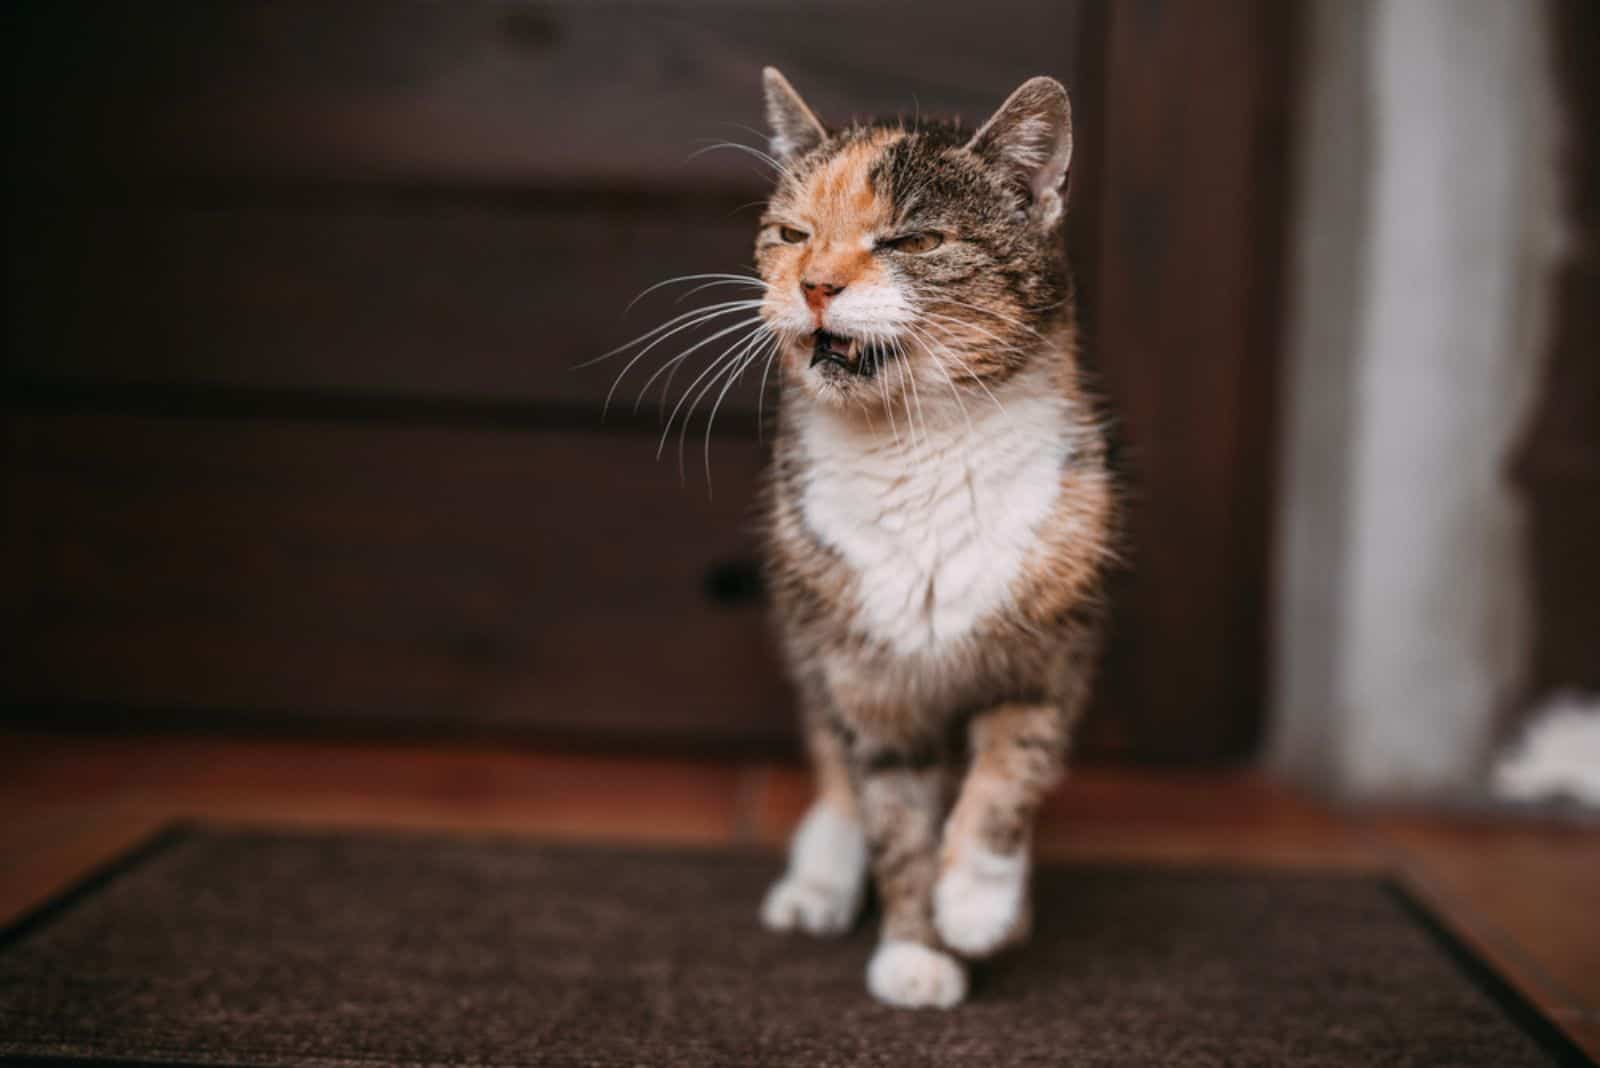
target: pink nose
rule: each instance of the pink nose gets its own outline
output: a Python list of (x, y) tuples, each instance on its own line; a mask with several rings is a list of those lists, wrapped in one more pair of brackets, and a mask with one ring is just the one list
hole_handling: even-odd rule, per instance
[(824, 311), (829, 300), (844, 290), (846, 286), (802, 280), (801, 285), (806, 303), (813, 313), (819, 315)]

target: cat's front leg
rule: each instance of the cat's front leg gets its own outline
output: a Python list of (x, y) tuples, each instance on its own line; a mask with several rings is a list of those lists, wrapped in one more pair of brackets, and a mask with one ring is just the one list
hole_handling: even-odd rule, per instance
[(769, 929), (781, 931), (800, 930), (818, 936), (842, 934), (852, 926), (863, 902), (868, 863), (866, 842), (860, 819), (846, 753), (839, 736), (814, 717), (807, 731), (817, 794), (791, 839), (787, 872), (769, 889), (761, 908), (761, 920)]
[(855, 762), (859, 803), (870, 852), (874, 878), (883, 913), (880, 941), (868, 965), (867, 981), (870, 992), (885, 1003), (908, 1008), (950, 1008), (964, 999), (968, 987), (964, 965), (941, 946), (933, 921), (931, 895), (938, 868), (939, 826), (945, 797), (944, 766), (935, 758), (912, 749), (857, 744)]
[(946, 823), (938, 878), (933, 895), (935, 924), (943, 943), (966, 957), (984, 957), (1026, 938), (1031, 917), (1028, 889), (1033, 818), (1040, 802), (1061, 777), (1066, 740), (1062, 713), (1052, 705), (1003, 705), (974, 718), (968, 732), (972, 759), (957, 802)]

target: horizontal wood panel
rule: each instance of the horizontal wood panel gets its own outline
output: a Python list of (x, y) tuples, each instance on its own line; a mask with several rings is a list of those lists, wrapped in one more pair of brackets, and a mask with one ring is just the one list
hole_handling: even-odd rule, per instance
[[(7, 251), (7, 386), (23, 386), (7, 442), (5, 685), (27, 680), (33, 696), (345, 719), (516, 723), (539, 695), (538, 722), (616, 736), (751, 737), (747, 706), (786, 730), (785, 693), (762, 645), (757, 611), (711, 644), (613, 603), (670, 575), (686, 583), (741, 517), (678, 489), (672, 466), (654, 467), (648, 426), (612, 416), (613, 442), (572, 433), (594, 427), (614, 368), (569, 369), (681, 309), (668, 293), (621, 316), (632, 295), (665, 275), (738, 269), (749, 261), (753, 212), (733, 212), (765, 187), (759, 163), (727, 151), (684, 161), (703, 137), (760, 140), (759, 129), (758, 67), (780, 64), (828, 118), (912, 108), (982, 116), (1028, 73), (1058, 73), (1073, 87), (1078, 149), (1068, 238), (1080, 268), (1092, 365), (1109, 396), (1132, 473), (1131, 574), (1120, 577), (1107, 668), (1084, 738), (1093, 752), (1196, 760), (1249, 753), (1261, 720), (1277, 227), (1282, 192), (1285, 17), (1270, 3), (1227, 12), (1202, 4), (785, 5), (774, 0), (645, 2), (84, 3), (8, 4), (0, 44), (13, 76)], [(617, 488), (677, 546), (669, 555), (609, 531)], [(614, 605), (589, 608), (537, 584), (564, 553), (573, 581), (600, 583)], [(517, 570), (491, 537), (520, 531), (544, 571)], [(750, 428), (753, 378), (723, 406), (730, 426)], [(627, 552), (621, 589), (596, 573), (613, 540)], [(637, 647), (655, 668), (624, 678), (618, 647)], [(546, 603), (573, 617), (576, 638), (538, 622)], [(512, 480), (547, 489), (537, 505), (504, 489)], [(463, 570), (481, 545), (493, 582)], [(630, 404), (655, 354), (618, 391)], [(599, 687), (599, 714), (581, 702), (585, 683)], [(725, 641), (728, 660), (694, 660)]]
[(782, 66), (828, 118), (917, 110), (981, 120), (1028, 74), (1051, 73), (1070, 81), (1084, 3), (883, 4), (852, 0), (822, 4), (680, 0), (633, 3), (383, 0), (338, 3), (190, 0), (165, 3), (37, 0), (7, 6), (7, 58), (16, 97), (31, 102), (13, 116), (11, 163), (33, 177), (152, 173), (478, 181), (756, 188), (760, 165), (732, 150), (687, 158), (708, 141), (731, 139), (758, 145), (761, 122), (759, 70), (769, 62)]
[[(720, 284), (692, 293), (693, 282), (663, 288), (629, 309), (629, 300), (657, 281), (679, 275), (747, 270), (754, 239), (753, 211), (731, 214), (723, 203), (689, 204), (672, 213), (593, 205), (517, 206), (466, 200), (338, 196), (309, 202), (236, 198), (207, 203), (167, 200), (135, 205), (41, 204), (14, 219), (8, 244), (8, 362), (10, 373), (36, 379), (256, 387), (588, 405), (597, 411), (631, 352), (585, 368), (576, 366), (689, 309), (760, 294), (754, 286)], [(628, 406), (661, 363), (711, 336), (709, 329), (681, 333), (651, 350), (619, 384), (615, 397)], [(669, 395), (674, 399), (744, 332), (739, 331), (687, 357)], [(725, 401), (725, 412), (755, 410), (760, 374), (748, 374)], [(718, 327), (736, 324), (753, 313), (742, 311), (714, 320)]]
[(7, 418), (3, 564), (6, 631), (1, 659), (7, 701), (111, 704), (170, 713), (308, 721), (532, 729), (571, 737), (773, 742), (792, 735), (787, 694), (770, 650), (761, 605), (735, 565), (753, 558), (752, 498), (760, 458), (756, 446), (739, 439), (713, 443), (714, 497), (697, 478), (684, 487), (671, 463), (656, 464), (650, 436), (556, 434), (14, 413)]

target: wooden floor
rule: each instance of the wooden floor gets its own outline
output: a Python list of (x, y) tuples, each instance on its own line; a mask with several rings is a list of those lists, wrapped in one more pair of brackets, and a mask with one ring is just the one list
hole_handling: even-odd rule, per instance
[[(233, 823), (509, 831), (536, 836), (780, 846), (806, 804), (805, 772), (781, 763), (604, 756), (483, 747), (298, 742), (171, 737), (113, 738), (0, 733), (0, 917), (11, 919), (162, 825), (180, 819)], [(1443, 915), (1456, 932), (1488, 958), (1591, 1053), (1600, 1056), (1600, 827), (1396, 810), (1340, 811), (1275, 785), (1257, 773), (1181, 773), (1092, 768), (1079, 770), (1048, 806), (1041, 824), (1040, 847), (1051, 856), (1170, 863), (1243, 863), (1308, 868), (1394, 870)]]

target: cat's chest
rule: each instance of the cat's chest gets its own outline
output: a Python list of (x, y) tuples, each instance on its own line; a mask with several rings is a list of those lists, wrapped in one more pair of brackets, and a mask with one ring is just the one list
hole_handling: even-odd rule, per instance
[(903, 655), (935, 654), (971, 633), (984, 619), (1010, 602), (1037, 542), (1038, 528), (1057, 502), (1068, 449), (1059, 407), (1040, 405), (1011, 412), (1012, 420), (928, 432), (914, 444), (902, 426), (899, 442), (873, 448), (841, 429), (821, 422), (807, 429), (804, 443), (811, 466), (801, 502), (810, 530), (835, 550), (852, 572), (854, 624)]

